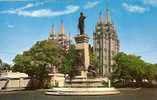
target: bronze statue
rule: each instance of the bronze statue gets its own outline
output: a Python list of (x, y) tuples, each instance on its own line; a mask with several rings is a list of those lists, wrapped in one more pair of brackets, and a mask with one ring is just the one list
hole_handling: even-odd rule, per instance
[(80, 14), (78, 26), (80, 33), (80, 35), (86, 34), (84, 32), (84, 21), (86, 17), (84, 16), (82, 12)]

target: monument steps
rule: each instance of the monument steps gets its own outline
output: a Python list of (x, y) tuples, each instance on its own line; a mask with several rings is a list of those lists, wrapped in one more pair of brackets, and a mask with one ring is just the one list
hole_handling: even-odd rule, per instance
[(119, 94), (120, 92), (114, 88), (54, 88), (52, 89), (51, 89), (46, 92), (46, 95), (51, 95), (66, 96), (66, 95), (69, 96), (80, 95), (84, 96), (88, 96), (103, 95), (109, 95), (113, 94), (111, 95), (115, 94)]

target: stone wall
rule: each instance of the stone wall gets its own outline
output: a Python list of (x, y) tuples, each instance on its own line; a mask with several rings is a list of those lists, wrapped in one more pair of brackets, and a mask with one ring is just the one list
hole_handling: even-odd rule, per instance
[(28, 78), (14, 78), (12, 79), (0, 79), (0, 90), (4, 88), (25, 88), (29, 86), (30, 85), (29, 82), (30, 84), (30, 79)]

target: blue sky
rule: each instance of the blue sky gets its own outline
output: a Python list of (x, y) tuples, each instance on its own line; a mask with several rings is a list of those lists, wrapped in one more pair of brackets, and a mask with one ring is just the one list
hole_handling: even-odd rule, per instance
[[(87, 16), (85, 28), (86, 32), (91, 38), (90, 43), (92, 43), (92, 35), (99, 16), (101, 11), (104, 21), (105, 19), (105, 6), (106, 8), (105, 0), (46, 0), (16, 0), (7, 0), (5, 1), (1, 0), (0, 3), (0, 58), (5, 62), (12, 63), (12, 60), (17, 54), (29, 49), (33, 44), (40, 40), (47, 39), (52, 25), (53, 24), (55, 25), (56, 31), (60, 32), (60, 23), (62, 19), (65, 27), (65, 33), (71, 33), (73, 37), (78, 33), (77, 24), (79, 14), (82, 10), (84, 12), (85, 16)], [(157, 28), (156, 30), (157, 22), (157, 0), (109, 0), (109, 5), (111, 17), (114, 24), (116, 28), (120, 41), (120, 50), (124, 52), (138, 55), (148, 62), (157, 63)]]

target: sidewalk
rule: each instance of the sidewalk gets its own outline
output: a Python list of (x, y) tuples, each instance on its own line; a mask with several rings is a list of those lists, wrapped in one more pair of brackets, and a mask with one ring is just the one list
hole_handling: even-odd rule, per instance
[(17, 91), (21, 91), (26, 89), (24, 88), (10, 88), (6, 89), (1, 89), (0, 92), (6, 92)]

